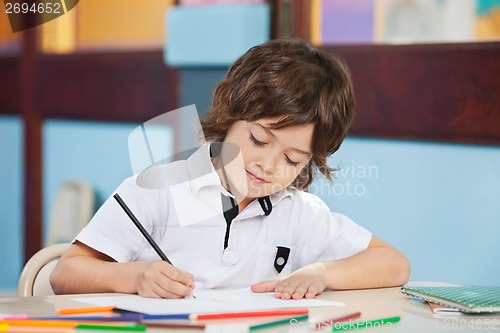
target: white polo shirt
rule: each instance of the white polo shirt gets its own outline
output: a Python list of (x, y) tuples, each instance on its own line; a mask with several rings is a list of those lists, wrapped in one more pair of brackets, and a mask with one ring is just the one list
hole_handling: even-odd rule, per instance
[[(166, 189), (145, 189), (136, 184), (137, 176), (126, 179), (116, 190), (155, 241), (174, 265), (192, 274), (197, 284), (207, 288), (247, 287), (254, 283), (285, 276), (306, 265), (321, 261), (332, 261), (351, 256), (367, 248), (372, 236), (370, 232), (343, 215), (331, 212), (321, 199), (309, 193), (293, 189), (283, 190), (270, 196), (273, 208), (271, 214), (266, 217), (257, 199), (250, 203), (231, 223), (227, 247), (223, 248), (227, 224), (222, 212), (221, 193), (228, 194), (222, 186), (219, 177), (211, 164), (208, 144), (201, 147), (186, 160), (178, 161), (162, 166), (171, 186)], [(119, 262), (159, 260), (159, 257), (112, 196), (102, 206), (76, 239)], [(288, 261), (279, 274), (274, 265), (278, 246), (290, 249)], [(194, 216), (196, 223), (188, 224), (184, 218)]]

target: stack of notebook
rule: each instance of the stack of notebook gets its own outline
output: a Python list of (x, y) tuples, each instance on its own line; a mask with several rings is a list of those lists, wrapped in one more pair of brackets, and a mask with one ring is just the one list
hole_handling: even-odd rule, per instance
[(466, 313), (500, 312), (500, 286), (461, 286), (439, 287), (408, 287), (401, 287), (401, 293), (431, 302), (454, 308)]

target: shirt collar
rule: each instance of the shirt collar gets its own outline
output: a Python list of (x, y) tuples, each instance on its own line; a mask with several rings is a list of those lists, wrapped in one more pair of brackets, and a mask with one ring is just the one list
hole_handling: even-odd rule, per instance
[[(265, 214), (258, 200), (253, 200), (248, 206), (248, 207), (237, 216), (236, 219), (240, 220), (257, 216), (261, 216)], [(292, 187), (289, 189), (284, 189), (276, 193), (270, 195), (269, 197), (271, 201), (273, 208), (283, 199), (292, 195), (292, 193), (295, 189)], [(274, 213), (274, 210), (270, 214), (271, 217)]]
[(293, 187), (289, 187), (291, 188), (287, 188), (280, 191), (271, 195), (270, 194), (270, 199), (273, 206), (273, 207), (277, 205), (280, 201), (284, 199), (284, 198), (292, 195), (292, 191), (293, 191), (297, 190)]
[(223, 195), (232, 196), (221, 184), (220, 178), (212, 164), (209, 151), (210, 144), (207, 143), (203, 145), (190, 156), (187, 159), (187, 165), (190, 181), (190, 187), (193, 195), (197, 195), (200, 189), (204, 187), (213, 186), (217, 187)]

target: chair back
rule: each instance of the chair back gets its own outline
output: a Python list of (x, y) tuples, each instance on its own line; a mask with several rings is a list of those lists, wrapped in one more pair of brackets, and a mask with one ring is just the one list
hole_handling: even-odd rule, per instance
[(50, 284), (50, 275), (60, 256), (70, 247), (71, 243), (62, 243), (51, 245), (42, 249), (33, 255), (25, 265), (21, 273), (18, 284), (17, 293), (18, 297), (53, 295), (54, 293)]
[(76, 236), (90, 220), (94, 212), (94, 206), (95, 196), (92, 188), (88, 183), (77, 181), (65, 181), (59, 188), (54, 200), (50, 220), (45, 246), (61, 243), (72, 242)]

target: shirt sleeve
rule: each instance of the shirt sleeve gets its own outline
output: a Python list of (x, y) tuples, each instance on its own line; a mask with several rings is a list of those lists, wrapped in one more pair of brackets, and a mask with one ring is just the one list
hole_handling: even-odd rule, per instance
[(311, 263), (322, 261), (333, 261), (352, 256), (362, 251), (368, 247), (372, 237), (372, 233), (346, 216), (338, 213), (331, 212), (329, 208), (320, 198), (308, 193), (303, 193), (301, 200), (300, 219), (298, 228), (302, 230), (302, 236), (298, 241), (297, 265), (296, 269)]
[(134, 261), (146, 244), (146, 240), (115, 199), (113, 196), (117, 192), (123, 200), (149, 233), (151, 233), (154, 223), (152, 222), (156, 219), (149, 206), (157, 201), (154, 191), (146, 190), (139, 188), (135, 183), (135, 178), (132, 177), (125, 180), (109, 198), (104, 203), (96, 213), (89, 223), (85, 226), (75, 239), (88, 246), (96, 250), (109, 256), (118, 262), (125, 262)]

